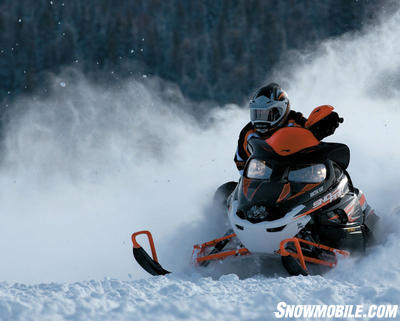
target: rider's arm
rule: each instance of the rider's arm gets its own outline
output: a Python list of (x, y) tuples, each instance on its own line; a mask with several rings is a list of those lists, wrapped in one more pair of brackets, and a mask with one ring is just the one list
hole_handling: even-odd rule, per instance
[(236, 151), (234, 159), (236, 165), (241, 175), (243, 172), (244, 166), (250, 155), (250, 154), (247, 149), (247, 143), (250, 138), (255, 134), (255, 131), (251, 123), (250, 121), (242, 130), (240, 133), (238, 141), (238, 145)]
[(234, 160), (238, 170), (241, 176), (243, 174), (243, 170), (246, 162), (246, 160), (242, 159), (239, 154), (239, 146), (235, 154)]

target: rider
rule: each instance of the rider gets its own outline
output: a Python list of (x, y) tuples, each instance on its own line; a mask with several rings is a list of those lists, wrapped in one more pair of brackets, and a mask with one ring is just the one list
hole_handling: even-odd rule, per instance
[(287, 94), (277, 83), (271, 83), (266, 86), (262, 87), (258, 90), (250, 101), (249, 105), (250, 109), (250, 117), (251, 121), (241, 130), (238, 141), (238, 145), (234, 160), (241, 175), (245, 165), (250, 155), (247, 146), (248, 140), (252, 137), (269, 138), (277, 129), (288, 126), (298, 126), (308, 128), (318, 140), (322, 139), (333, 134), (335, 130), (343, 120), (343, 118), (339, 118), (338, 114), (332, 111), (324, 117), (310, 126), (306, 124), (307, 120), (301, 113), (290, 110), (290, 102)]

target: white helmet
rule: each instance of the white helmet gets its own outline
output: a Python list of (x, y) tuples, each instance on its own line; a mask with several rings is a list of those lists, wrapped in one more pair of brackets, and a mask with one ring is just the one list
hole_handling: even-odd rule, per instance
[(278, 127), (286, 122), (290, 109), (290, 105), (288, 96), (284, 90), (276, 83), (270, 83), (270, 84), (259, 89), (249, 103), (250, 113), (250, 119), (257, 132), (265, 133)]

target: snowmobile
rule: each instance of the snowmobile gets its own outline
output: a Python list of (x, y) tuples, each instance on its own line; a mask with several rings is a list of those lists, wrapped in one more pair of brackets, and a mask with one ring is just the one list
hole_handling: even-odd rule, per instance
[[(345, 144), (321, 142), (307, 128), (307, 122), (305, 127), (285, 127), (278, 130), (268, 139), (250, 138), (248, 146), (251, 155), (246, 163), (243, 174), (238, 183), (230, 181), (219, 187), (214, 197), (215, 203), (225, 210), (230, 228), (222, 238), (194, 246), (193, 261), (196, 265), (207, 266), (212, 260), (221, 260), (227, 257), (248, 255), (271, 256), (280, 256), (283, 265), (290, 275), (323, 273), (327, 269), (336, 266), (339, 255), (347, 256), (352, 252), (364, 252), (367, 246), (374, 242), (374, 234), (378, 224), (379, 218), (368, 204), (364, 193), (353, 185), (347, 169), (350, 159), (350, 150)], [(150, 231), (140, 231), (132, 235), (133, 253), (136, 260), (146, 271), (153, 275), (163, 275), (169, 273), (158, 262), (153, 240)], [(146, 234), (149, 239), (153, 258), (149, 256), (136, 240), (138, 234)], [(309, 121), (315, 119), (314, 111), (310, 116)]]

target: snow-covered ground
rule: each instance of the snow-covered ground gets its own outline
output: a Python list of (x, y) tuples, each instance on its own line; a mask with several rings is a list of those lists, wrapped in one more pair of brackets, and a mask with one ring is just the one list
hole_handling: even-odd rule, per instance
[(400, 258), (391, 256), (398, 250), (398, 238), (391, 236), (384, 247), (375, 249), (368, 257), (361, 260), (344, 262), (335, 270), (324, 276), (291, 277), (255, 275), (249, 278), (241, 279), (235, 274), (227, 274), (218, 278), (204, 277), (197, 274), (178, 274), (131, 281), (124, 281), (116, 279), (95, 280), (72, 283), (45, 283), (33, 285), (17, 284), (0, 284), (0, 320), (7, 320), (269, 320), (274, 319), (277, 304), (282, 301), (288, 304), (328, 304), (364, 305), (366, 310), (370, 304), (400, 304)]
[[(278, 302), (306, 304), (400, 304), (400, 273), (398, 199), (400, 152), (397, 141), (400, 136), (399, 80), (400, 54), (400, 16), (396, 14), (360, 34), (352, 34), (324, 43), (317, 51), (297, 56), (271, 80), (285, 83), (294, 109), (307, 115), (316, 105), (332, 104), (345, 121), (329, 141), (346, 142), (353, 153), (349, 170), (355, 184), (365, 192), (368, 201), (382, 218), (387, 234), (380, 245), (371, 249), (366, 257), (341, 260), (337, 268), (323, 276), (288, 277), (276, 261), (258, 268), (253, 261), (225, 262), (216, 271), (211, 268), (200, 274), (188, 266), (193, 244), (209, 240), (222, 234), (220, 221), (207, 211), (207, 204), (219, 183), (238, 178), (232, 159), (238, 133), (248, 119), (248, 111), (232, 105), (216, 108), (200, 122), (184, 111), (190, 104), (172, 86), (150, 79), (142, 83), (130, 82), (122, 88), (101, 88), (92, 85), (71, 70), (54, 78), (54, 89), (48, 98), (25, 97), (10, 107), (10, 124), (6, 132), (0, 172), (1, 223), (0, 228), (0, 320), (271, 320)], [(153, 232), (160, 260), (166, 268), (178, 273), (162, 277), (148, 277), (132, 259), (130, 233), (146, 228)]]

